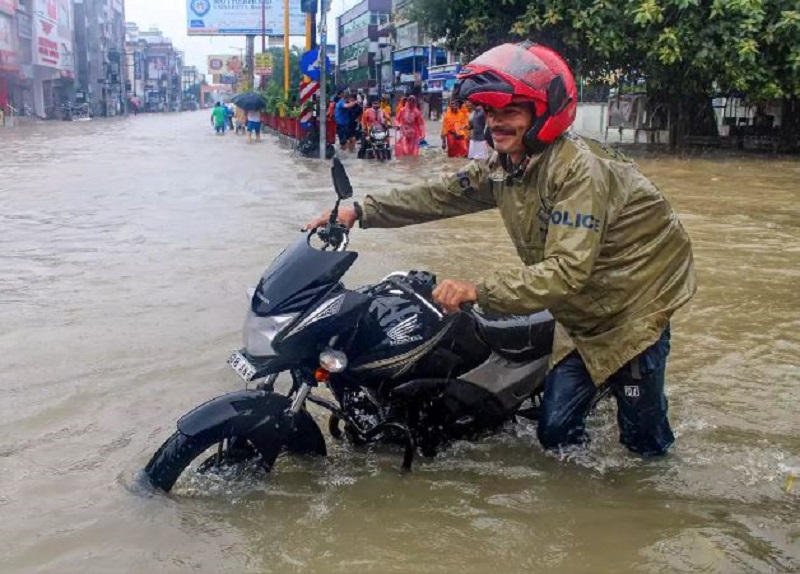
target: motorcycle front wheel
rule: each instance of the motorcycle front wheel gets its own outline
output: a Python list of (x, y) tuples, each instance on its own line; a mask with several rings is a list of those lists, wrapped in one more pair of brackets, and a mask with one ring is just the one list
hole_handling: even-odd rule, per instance
[(193, 462), (209, 451), (214, 453), (206, 456), (197, 468), (197, 472), (202, 473), (216, 467), (248, 462), (256, 459), (268, 472), (272, 470), (279, 455), (284, 452), (291, 454), (321, 454), (325, 452), (325, 443), (318, 426), (306, 410), (301, 410), (294, 418), (290, 429), (288, 421), (280, 427), (273, 427), (269, 433), (259, 432), (257, 437), (225, 437), (220, 440), (209, 434), (189, 437), (178, 430), (162, 444), (145, 467), (145, 472), (152, 486), (165, 492), (170, 492), (179, 478)]

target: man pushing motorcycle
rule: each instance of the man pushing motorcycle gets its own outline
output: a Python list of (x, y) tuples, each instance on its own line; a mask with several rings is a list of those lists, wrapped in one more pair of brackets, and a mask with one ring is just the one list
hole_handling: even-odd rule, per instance
[[(339, 221), (347, 226), (394, 228), (498, 208), (522, 264), (492, 273), (477, 283), (452, 279), (441, 280), (432, 296), (447, 312), (456, 312), (463, 303), (476, 303), (486, 311), (504, 314), (528, 314), (547, 308), (557, 320), (550, 371), (545, 382), (537, 430), (539, 441), (547, 450), (588, 441), (584, 421), (598, 387), (607, 384), (617, 401), (621, 444), (642, 456), (663, 455), (675, 440), (667, 416), (664, 380), (672, 314), (692, 297), (696, 287), (690, 239), (664, 196), (625, 156), (567, 132), (575, 117), (577, 103), (574, 76), (565, 62), (554, 50), (526, 42), (497, 46), (477, 58), (460, 71), (456, 97), (482, 105), (487, 111), (487, 139), (496, 151), (489, 160), (475, 160), (459, 172), (436, 182), (366, 197), (361, 205), (339, 209)], [(326, 224), (328, 214), (308, 223), (307, 229)]]

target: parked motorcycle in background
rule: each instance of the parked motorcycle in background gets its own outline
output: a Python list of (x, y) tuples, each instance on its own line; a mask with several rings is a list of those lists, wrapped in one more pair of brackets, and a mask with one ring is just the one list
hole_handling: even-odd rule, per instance
[(64, 103), (61, 107), (61, 116), (63, 121), (87, 121), (93, 119), (90, 111), (90, 107), (88, 103), (78, 104)]
[[(146, 465), (145, 472), (153, 486), (168, 492), (188, 467), (202, 473), (243, 463), (259, 462), (268, 471), (279, 469), (279, 455), (325, 455), (327, 450), (322, 431), (307, 409), (309, 402), (329, 412), (327, 430), (333, 439), (346, 439), (356, 444), (384, 443), (403, 447), (403, 468), (410, 469), (417, 450), (430, 457), (454, 439), (475, 439), (492, 432), (518, 415), (534, 418), (548, 363), (555, 321), (547, 311), (520, 317), (490, 318), (471, 307), (447, 316), (432, 300), (435, 275), (416, 271), (394, 273), (374, 284), (349, 290), (341, 280), (359, 255), (349, 249), (349, 230), (336, 220), (340, 202), (352, 196), (352, 188), (342, 165), (335, 156), (332, 167), (333, 182), (338, 197), (326, 226), (306, 232), (278, 256), (261, 278), (250, 300), (243, 331), (244, 347), (232, 353), (228, 362), (246, 387), (208, 401), (178, 420), (177, 428)], [(290, 376), (292, 385), (286, 394), (276, 391), (275, 382), (282, 372)], [(318, 391), (325, 385), (330, 392), (323, 395)]]

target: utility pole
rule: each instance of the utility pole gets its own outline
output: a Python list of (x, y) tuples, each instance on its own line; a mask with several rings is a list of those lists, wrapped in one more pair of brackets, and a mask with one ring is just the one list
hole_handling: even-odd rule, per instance
[[(266, 21), (265, 12), (265, 0), (261, 0), (261, 50), (262, 54), (266, 53), (266, 36), (265, 19)], [(261, 74), (260, 85), (260, 89), (263, 91), (265, 88), (265, 76)], [(288, 0), (283, 0), (288, 4)]]
[(320, 0), (320, 21), (319, 25), (320, 33), (320, 43), (318, 51), (320, 60), (319, 67), (320, 72), (319, 91), (319, 130), (320, 136), (319, 147), (321, 160), (326, 160), (327, 136), (327, 119), (326, 115), (327, 109), (327, 85), (326, 55), (327, 49), (327, 14), (329, 7), (329, 0)]
[(289, 32), (290, 32), (289, 27), (290, 23), (289, 18), (289, 0), (284, 0), (284, 99), (288, 101), (289, 93), (290, 71), (289, 69), (290, 65), (289, 49), (290, 51)]
[(254, 76), (254, 42), (255, 38), (254, 35), (246, 35), (246, 59), (245, 64), (248, 76), (246, 81), (249, 83), (249, 90), (255, 90)]

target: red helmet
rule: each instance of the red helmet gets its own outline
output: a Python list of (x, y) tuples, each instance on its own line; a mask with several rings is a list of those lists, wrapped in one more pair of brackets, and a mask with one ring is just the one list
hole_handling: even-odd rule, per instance
[(504, 44), (487, 51), (465, 66), (458, 75), (457, 93), (452, 96), (499, 109), (512, 103), (529, 102), (533, 104), (536, 116), (533, 124), (525, 136), (525, 142), (530, 150), (553, 141), (570, 127), (575, 118), (577, 105), (577, 94), (574, 77), (569, 67), (560, 55), (549, 48), (529, 42), (515, 44)]

